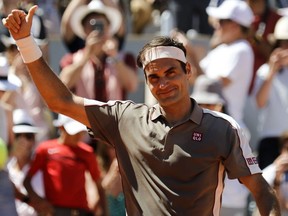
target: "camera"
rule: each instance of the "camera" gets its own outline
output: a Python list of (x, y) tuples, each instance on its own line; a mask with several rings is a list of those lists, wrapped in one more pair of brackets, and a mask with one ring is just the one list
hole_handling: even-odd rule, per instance
[(101, 35), (102, 35), (104, 30), (104, 24), (102, 20), (93, 19), (92, 18), (89, 22), (92, 27), (92, 29), (100, 33), (98, 34)]

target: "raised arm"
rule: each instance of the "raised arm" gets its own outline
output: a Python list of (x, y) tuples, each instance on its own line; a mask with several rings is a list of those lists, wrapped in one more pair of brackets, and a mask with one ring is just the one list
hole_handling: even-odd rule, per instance
[(86, 125), (89, 126), (89, 122), (85, 113), (84, 102), (83, 98), (73, 95), (57, 76), (51, 69), (42, 57), (41, 51), (30, 34), (33, 16), (38, 6), (32, 6), (27, 14), (21, 10), (13, 10), (7, 17), (2, 19), (4, 26), (8, 28), (10, 33), (15, 40), (23, 60), (27, 67), (34, 82), (43, 98), (50, 109), (55, 112), (69, 116)]

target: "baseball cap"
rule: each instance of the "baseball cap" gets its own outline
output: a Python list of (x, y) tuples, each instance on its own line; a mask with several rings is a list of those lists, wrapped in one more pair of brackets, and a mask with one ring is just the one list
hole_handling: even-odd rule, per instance
[(56, 127), (59, 127), (63, 126), (67, 133), (71, 135), (74, 135), (83, 131), (85, 131), (87, 130), (86, 126), (79, 122), (65, 115), (61, 114), (59, 114), (58, 117), (58, 119), (53, 121), (53, 125)]
[(254, 18), (253, 12), (252, 11), (250, 7), (245, 1), (237, 0), (226, 0), (218, 7), (216, 7), (210, 6), (206, 8), (206, 11), (208, 15), (217, 19), (229, 19), (245, 27), (250, 27), (251, 24)]
[(88, 15), (92, 13), (96, 13), (105, 15), (109, 21), (110, 23), (110, 31), (109, 31), (111, 35), (115, 34), (119, 29), (122, 21), (122, 17), (120, 12), (115, 8), (104, 5), (103, 1), (97, 0), (93, 0), (87, 5), (83, 5), (77, 8), (74, 12), (72, 16), (71, 15), (70, 24), (72, 29), (76, 35), (83, 39), (85, 39), (86, 35), (82, 24), (82, 20)]
[(34, 126), (32, 118), (29, 115), (24, 109), (15, 109), (13, 112), (13, 126), (12, 130), (15, 134), (20, 133), (33, 133), (35, 134), (40, 132), (41, 130), (41, 129), (35, 126)]

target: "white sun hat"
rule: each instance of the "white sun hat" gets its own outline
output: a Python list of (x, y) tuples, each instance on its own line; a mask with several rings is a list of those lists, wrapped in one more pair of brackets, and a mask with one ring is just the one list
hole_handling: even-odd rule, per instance
[(59, 114), (58, 117), (58, 119), (53, 121), (53, 124), (55, 127), (59, 127), (63, 126), (67, 133), (71, 135), (74, 135), (83, 131), (87, 131), (87, 130), (86, 126), (79, 122), (65, 115)]
[(105, 15), (109, 21), (110, 23), (110, 32), (109, 30), (110, 35), (112, 35), (116, 33), (119, 29), (122, 21), (122, 17), (120, 11), (115, 8), (104, 5), (102, 1), (98, 0), (93, 0), (87, 5), (83, 5), (79, 7), (76, 9), (71, 17), (70, 22), (71, 27), (75, 34), (84, 40), (86, 37), (82, 23), (82, 20), (89, 14), (93, 13), (93, 12)]
[(254, 16), (252, 11), (250, 7), (245, 1), (239, 0), (226, 0), (218, 7), (216, 7), (210, 6), (206, 8), (206, 11), (208, 15), (217, 19), (230, 19), (235, 22), (245, 27), (250, 27), (251, 24), (254, 19)]
[(23, 109), (15, 109), (13, 112), (13, 127), (12, 129), (14, 133), (33, 133), (35, 134), (41, 132), (41, 129), (38, 127), (34, 126), (33, 120), (32, 119), (27, 112)]

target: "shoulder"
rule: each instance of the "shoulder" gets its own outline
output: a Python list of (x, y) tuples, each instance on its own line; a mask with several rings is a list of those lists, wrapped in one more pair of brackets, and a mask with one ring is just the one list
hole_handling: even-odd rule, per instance
[(57, 139), (49, 139), (51, 140), (47, 140), (40, 143), (36, 148), (38, 151), (43, 150), (45, 150), (52, 147), (53, 146), (54, 146), (58, 143)]
[(204, 116), (207, 115), (211, 115), (215, 120), (220, 121), (224, 121), (222, 122), (228, 124), (232, 127), (236, 129), (240, 129), (240, 127), (236, 120), (232, 117), (231, 116), (221, 112), (214, 111), (207, 109), (203, 109), (203, 112)]

